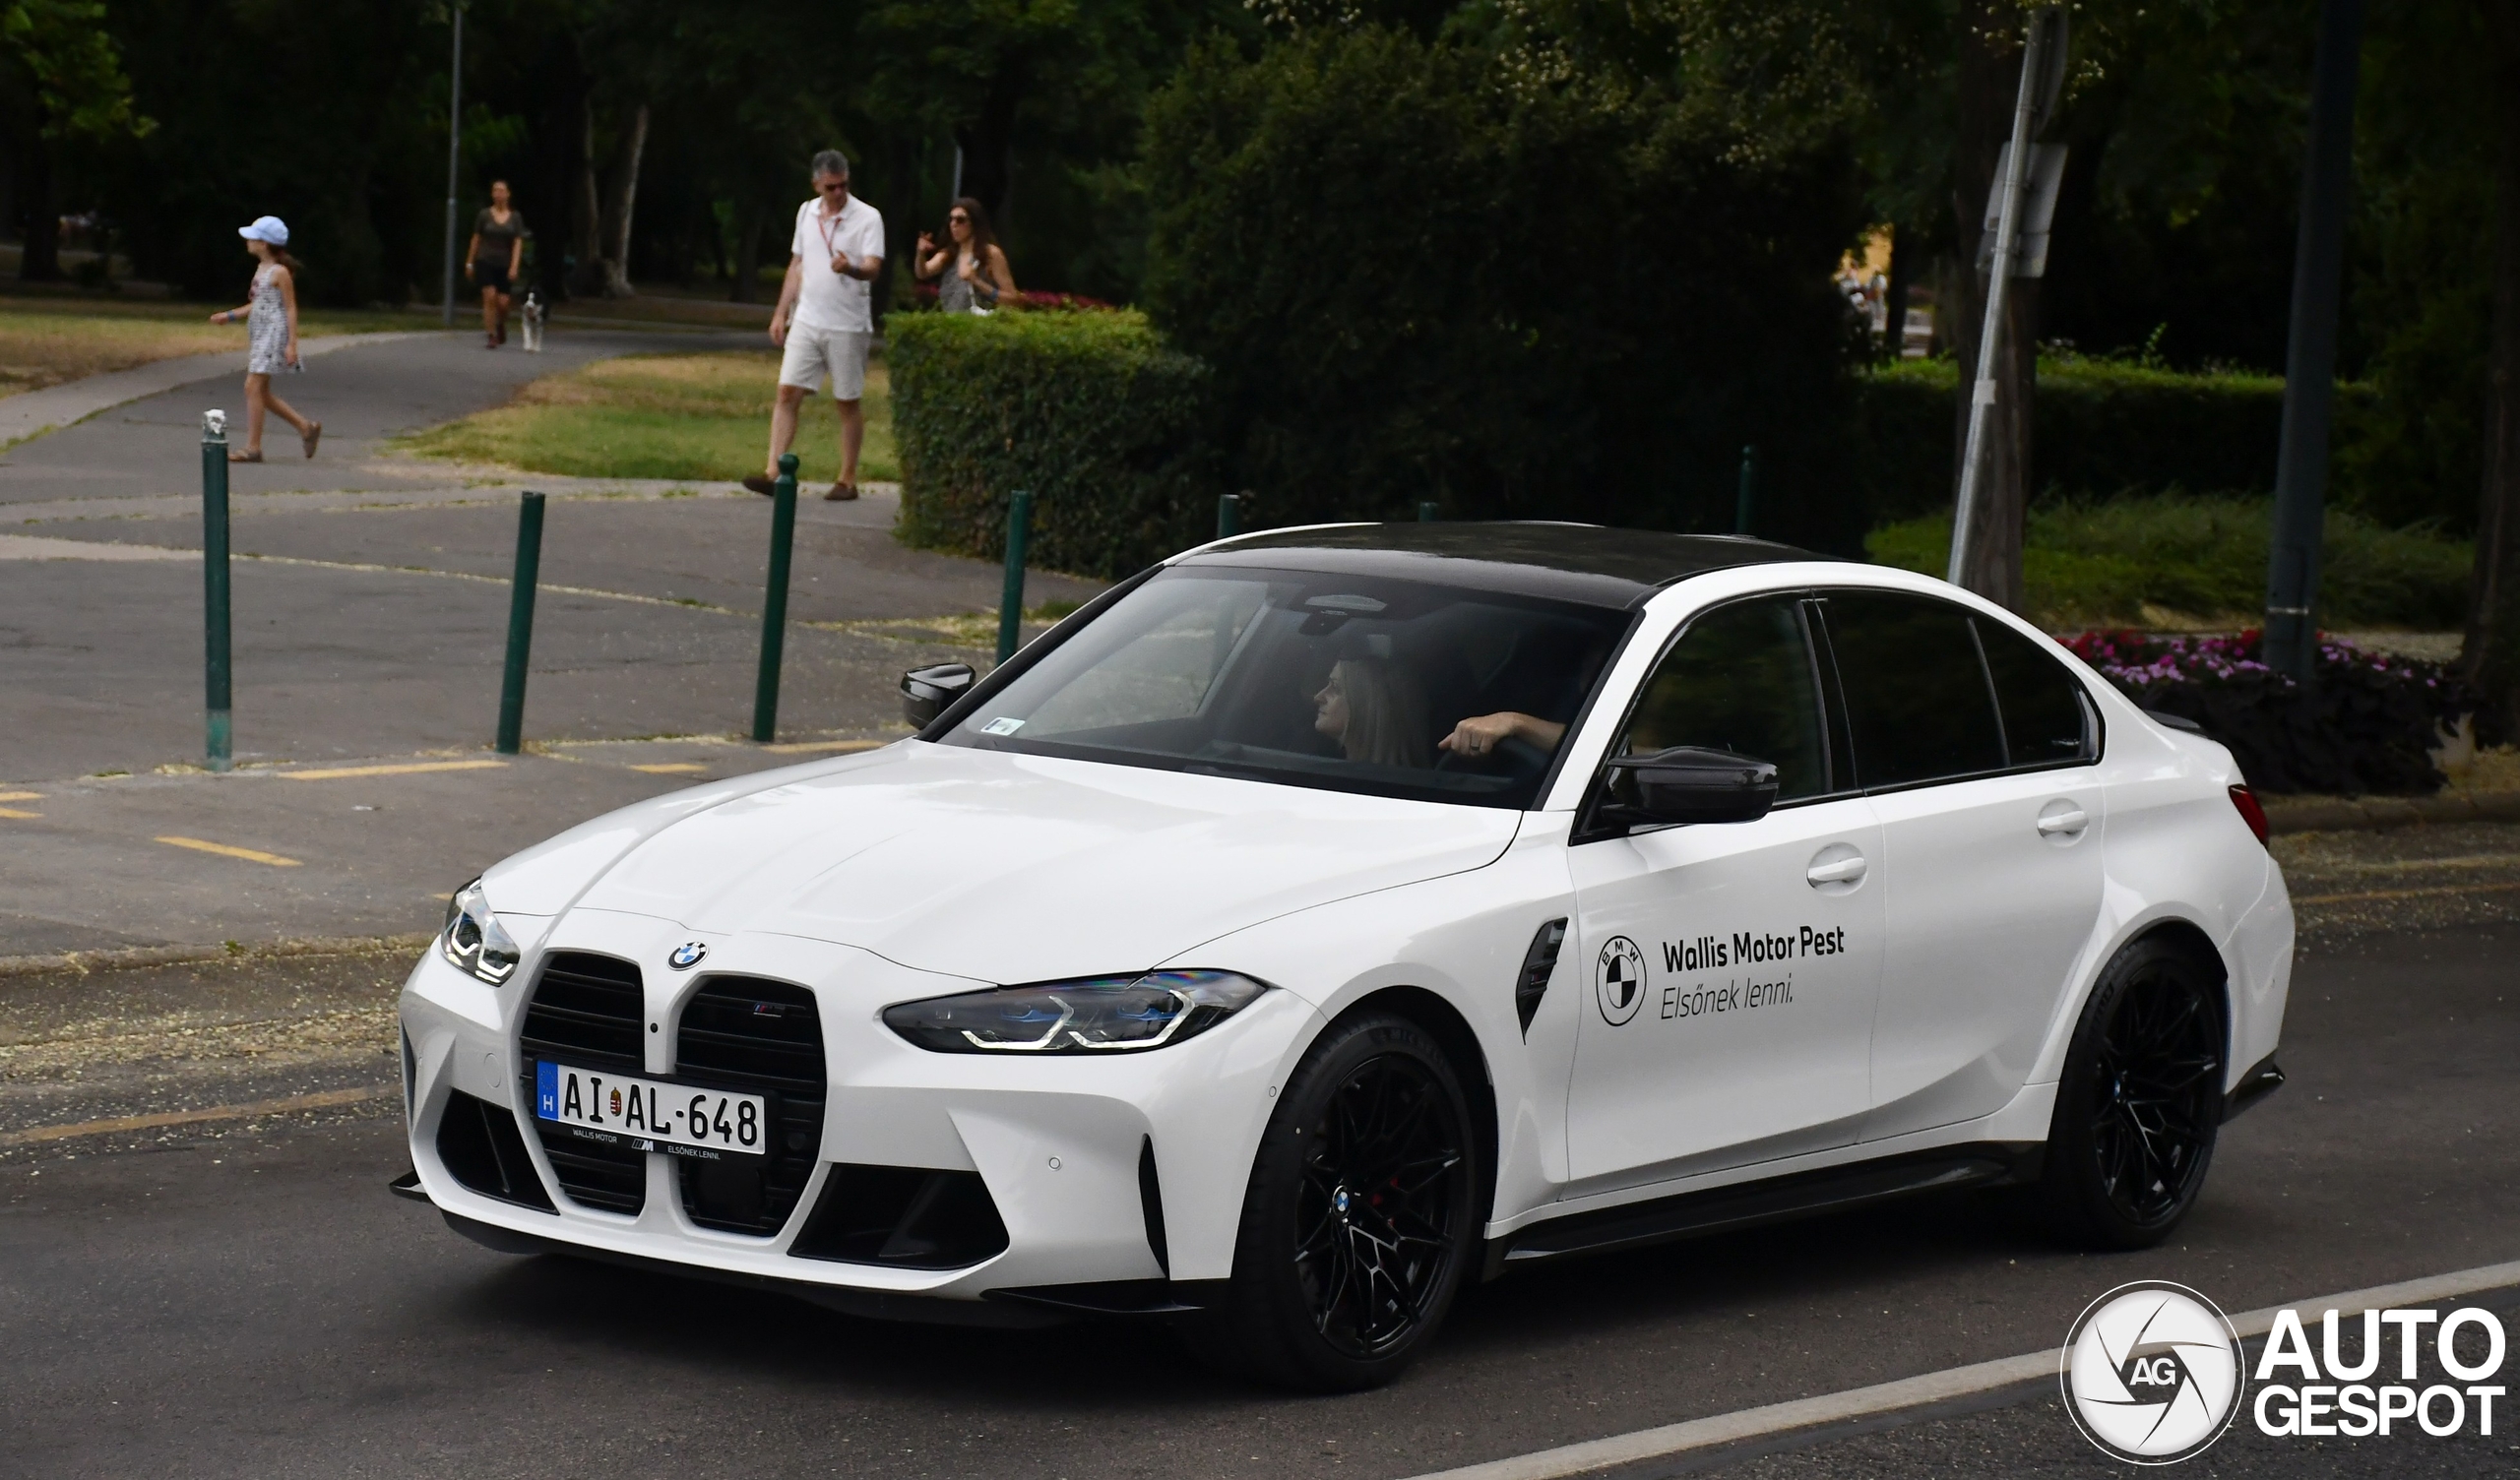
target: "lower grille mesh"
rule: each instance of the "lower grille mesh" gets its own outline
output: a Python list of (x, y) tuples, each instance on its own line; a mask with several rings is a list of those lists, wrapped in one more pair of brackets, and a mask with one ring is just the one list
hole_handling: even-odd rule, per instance
[[(644, 1072), (645, 997), (639, 968), (630, 962), (587, 953), (563, 952), (547, 956), (524, 1018), (520, 1045), (530, 1081), (537, 1062), (551, 1060), (579, 1067), (636, 1075)], [(573, 1130), (536, 1118), (534, 1125), (563, 1192), (579, 1205), (633, 1215), (644, 1207), (646, 1156), (623, 1139)]]

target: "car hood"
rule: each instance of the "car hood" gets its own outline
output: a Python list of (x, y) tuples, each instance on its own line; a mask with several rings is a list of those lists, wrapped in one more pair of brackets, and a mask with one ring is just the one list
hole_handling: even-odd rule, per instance
[(573, 893), (575, 906), (667, 918), (700, 936), (766, 931), (859, 947), (911, 967), (1001, 983), (1152, 968), (1220, 936), (1294, 910), (1488, 864), (1511, 842), (1520, 819), (1515, 811), (1380, 798), (1162, 770), (1031, 757), (908, 741), (872, 753), (666, 797), (577, 829), (491, 871), (485, 885), (503, 913)]

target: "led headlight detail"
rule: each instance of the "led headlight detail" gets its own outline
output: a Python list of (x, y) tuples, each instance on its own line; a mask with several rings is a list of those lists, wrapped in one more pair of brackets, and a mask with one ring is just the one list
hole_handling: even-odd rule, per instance
[(1076, 1054), (1147, 1050), (1185, 1040), (1217, 1024), (1270, 989), (1267, 983), (1225, 970), (1171, 970), (995, 989), (898, 1005), (883, 1012), (884, 1022), (911, 1042), (932, 1051)]
[(499, 985), (509, 978), (519, 963), (522, 952), (495, 917), (479, 879), (475, 879), (451, 895), (439, 947), (446, 959), (487, 984)]

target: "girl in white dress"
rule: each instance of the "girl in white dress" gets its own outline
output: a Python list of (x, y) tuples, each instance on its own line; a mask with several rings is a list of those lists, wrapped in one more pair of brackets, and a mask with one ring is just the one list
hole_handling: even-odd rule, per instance
[(246, 380), (247, 423), (246, 447), (229, 453), (230, 462), (260, 462), (266, 408), (275, 412), (298, 432), (307, 458), (315, 456), (323, 425), (302, 416), (271, 391), (271, 376), (280, 369), (300, 367), (293, 271), (301, 265), (284, 251), (288, 229), (278, 217), (265, 216), (238, 231), (259, 264), (253, 279), (249, 304), (211, 315), (211, 323), (223, 325), (245, 319), (249, 334), (249, 356)]

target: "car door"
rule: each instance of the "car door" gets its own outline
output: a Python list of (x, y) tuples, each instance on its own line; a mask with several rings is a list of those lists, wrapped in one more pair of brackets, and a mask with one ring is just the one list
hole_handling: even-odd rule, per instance
[(1629, 1186), (1853, 1141), (1867, 1106), (1868, 1040), (1882, 956), (1882, 892), (1868, 874), (1881, 845), (1870, 803), (1847, 784), (1824, 709), (1806, 601), (1793, 592), (1728, 603), (1693, 618), (1641, 687), (1611, 756), (1694, 744), (1773, 762), (1780, 771), (1780, 803), (1756, 823), (1581, 832), (1568, 849), (1578, 907), (1583, 1011), (1569, 1094), (1569, 1158), (1575, 1180)]
[(1873, 1110), (1863, 1131), (1866, 1141), (1954, 1123), (1997, 1111), (2022, 1088), (2102, 904), (2102, 795), (2097, 772), (2097, 715), (2076, 680), (2027, 636), (1949, 601), (1910, 593), (1843, 590), (1827, 592), (1823, 607), (1860, 782), (1875, 805), (1882, 832), (1888, 949), (1871, 1052)]

